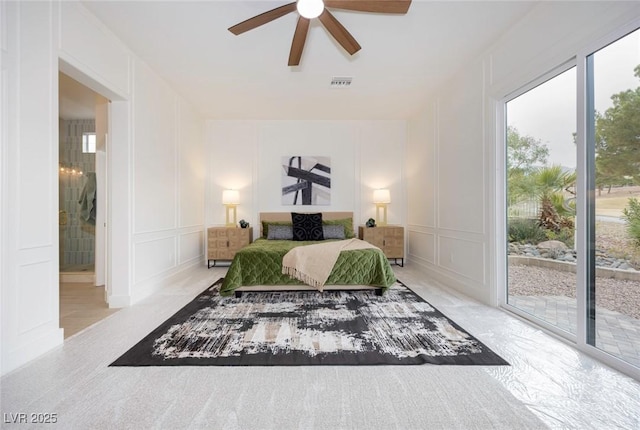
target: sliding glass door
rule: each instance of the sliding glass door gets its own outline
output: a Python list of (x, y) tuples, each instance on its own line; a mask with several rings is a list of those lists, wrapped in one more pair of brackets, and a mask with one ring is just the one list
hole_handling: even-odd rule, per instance
[(588, 278), (587, 342), (605, 352), (640, 368), (640, 29), (591, 54), (587, 60), (587, 113), (587, 152), (592, 201), (588, 256), (591, 264)]
[(549, 74), (509, 97), (505, 104), (507, 247), (507, 280), (506, 303), (515, 312), (575, 342), (582, 348), (636, 374), (640, 367), (640, 29), (635, 31)]
[(576, 163), (575, 133), (576, 129), (576, 67), (559, 70), (537, 85), (509, 100), (506, 105), (507, 133), (507, 179), (508, 279), (507, 302), (522, 311), (566, 333), (576, 335), (576, 256), (574, 234), (576, 211), (575, 199)]

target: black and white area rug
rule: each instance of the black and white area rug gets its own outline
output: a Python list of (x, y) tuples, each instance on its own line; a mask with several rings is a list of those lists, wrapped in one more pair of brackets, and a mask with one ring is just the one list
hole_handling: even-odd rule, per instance
[(244, 292), (241, 298), (219, 296), (217, 289), (222, 280), (219, 280), (166, 321), (114, 362), (110, 366), (166, 366), (176, 365), (231, 366), (363, 365), (443, 364), (448, 365), (508, 365), (508, 363), (401, 283), (397, 282), (383, 296), (376, 296), (373, 291), (355, 291)]

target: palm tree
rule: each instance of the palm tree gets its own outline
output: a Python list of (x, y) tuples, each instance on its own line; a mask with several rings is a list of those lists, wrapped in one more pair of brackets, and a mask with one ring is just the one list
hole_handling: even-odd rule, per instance
[(541, 209), (540, 208), (539, 224), (545, 228), (557, 232), (563, 227), (562, 216), (573, 215), (570, 208), (565, 204), (565, 198), (563, 192), (568, 191), (575, 184), (576, 178), (576, 173), (567, 171), (558, 165), (552, 165), (539, 168), (532, 174), (533, 178), (535, 195), (540, 199)]
[(540, 201), (539, 226), (558, 232), (567, 223), (563, 221), (575, 214), (575, 209), (567, 203), (566, 192), (573, 193), (570, 189), (575, 185), (576, 173), (566, 170), (558, 165), (537, 167), (528, 173), (521, 171), (510, 171), (508, 181), (508, 192), (510, 204), (533, 199)]

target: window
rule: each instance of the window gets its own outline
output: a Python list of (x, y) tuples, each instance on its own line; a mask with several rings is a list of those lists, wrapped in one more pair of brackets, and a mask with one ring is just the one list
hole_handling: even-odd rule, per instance
[(92, 132), (84, 132), (82, 138), (82, 149), (83, 153), (95, 153), (96, 151), (96, 134)]
[(571, 67), (506, 102), (507, 136), (507, 180), (508, 276), (507, 303), (532, 316), (566, 333), (575, 336), (577, 327), (575, 315), (576, 303), (576, 273), (567, 269), (567, 264), (576, 262), (574, 235), (575, 217), (576, 146), (574, 140), (576, 129), (576, 67)]

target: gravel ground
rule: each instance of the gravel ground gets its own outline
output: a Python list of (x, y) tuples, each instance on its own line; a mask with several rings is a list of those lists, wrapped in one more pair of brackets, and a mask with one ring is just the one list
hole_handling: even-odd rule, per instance
[[(551, 269), (520, 265), (509, 265), (509, 294), (525, 296), (562, 296), (576, 298), (576, 274)], [(640, 282), (607, 278), (596, 278), (596, 302), (597, 306), (621, 313), (640, 320)]]
[(640, 247), (634, 246), (633, 242), (629, 237), (627, 230), (626, 224), (620, 223), (600, 221), (596, 221), (596, 248), (604, 250), (609, 254), (617, 258), (624, 258), (630, 260), (631, 265), (638, 270), (640, 270)]

